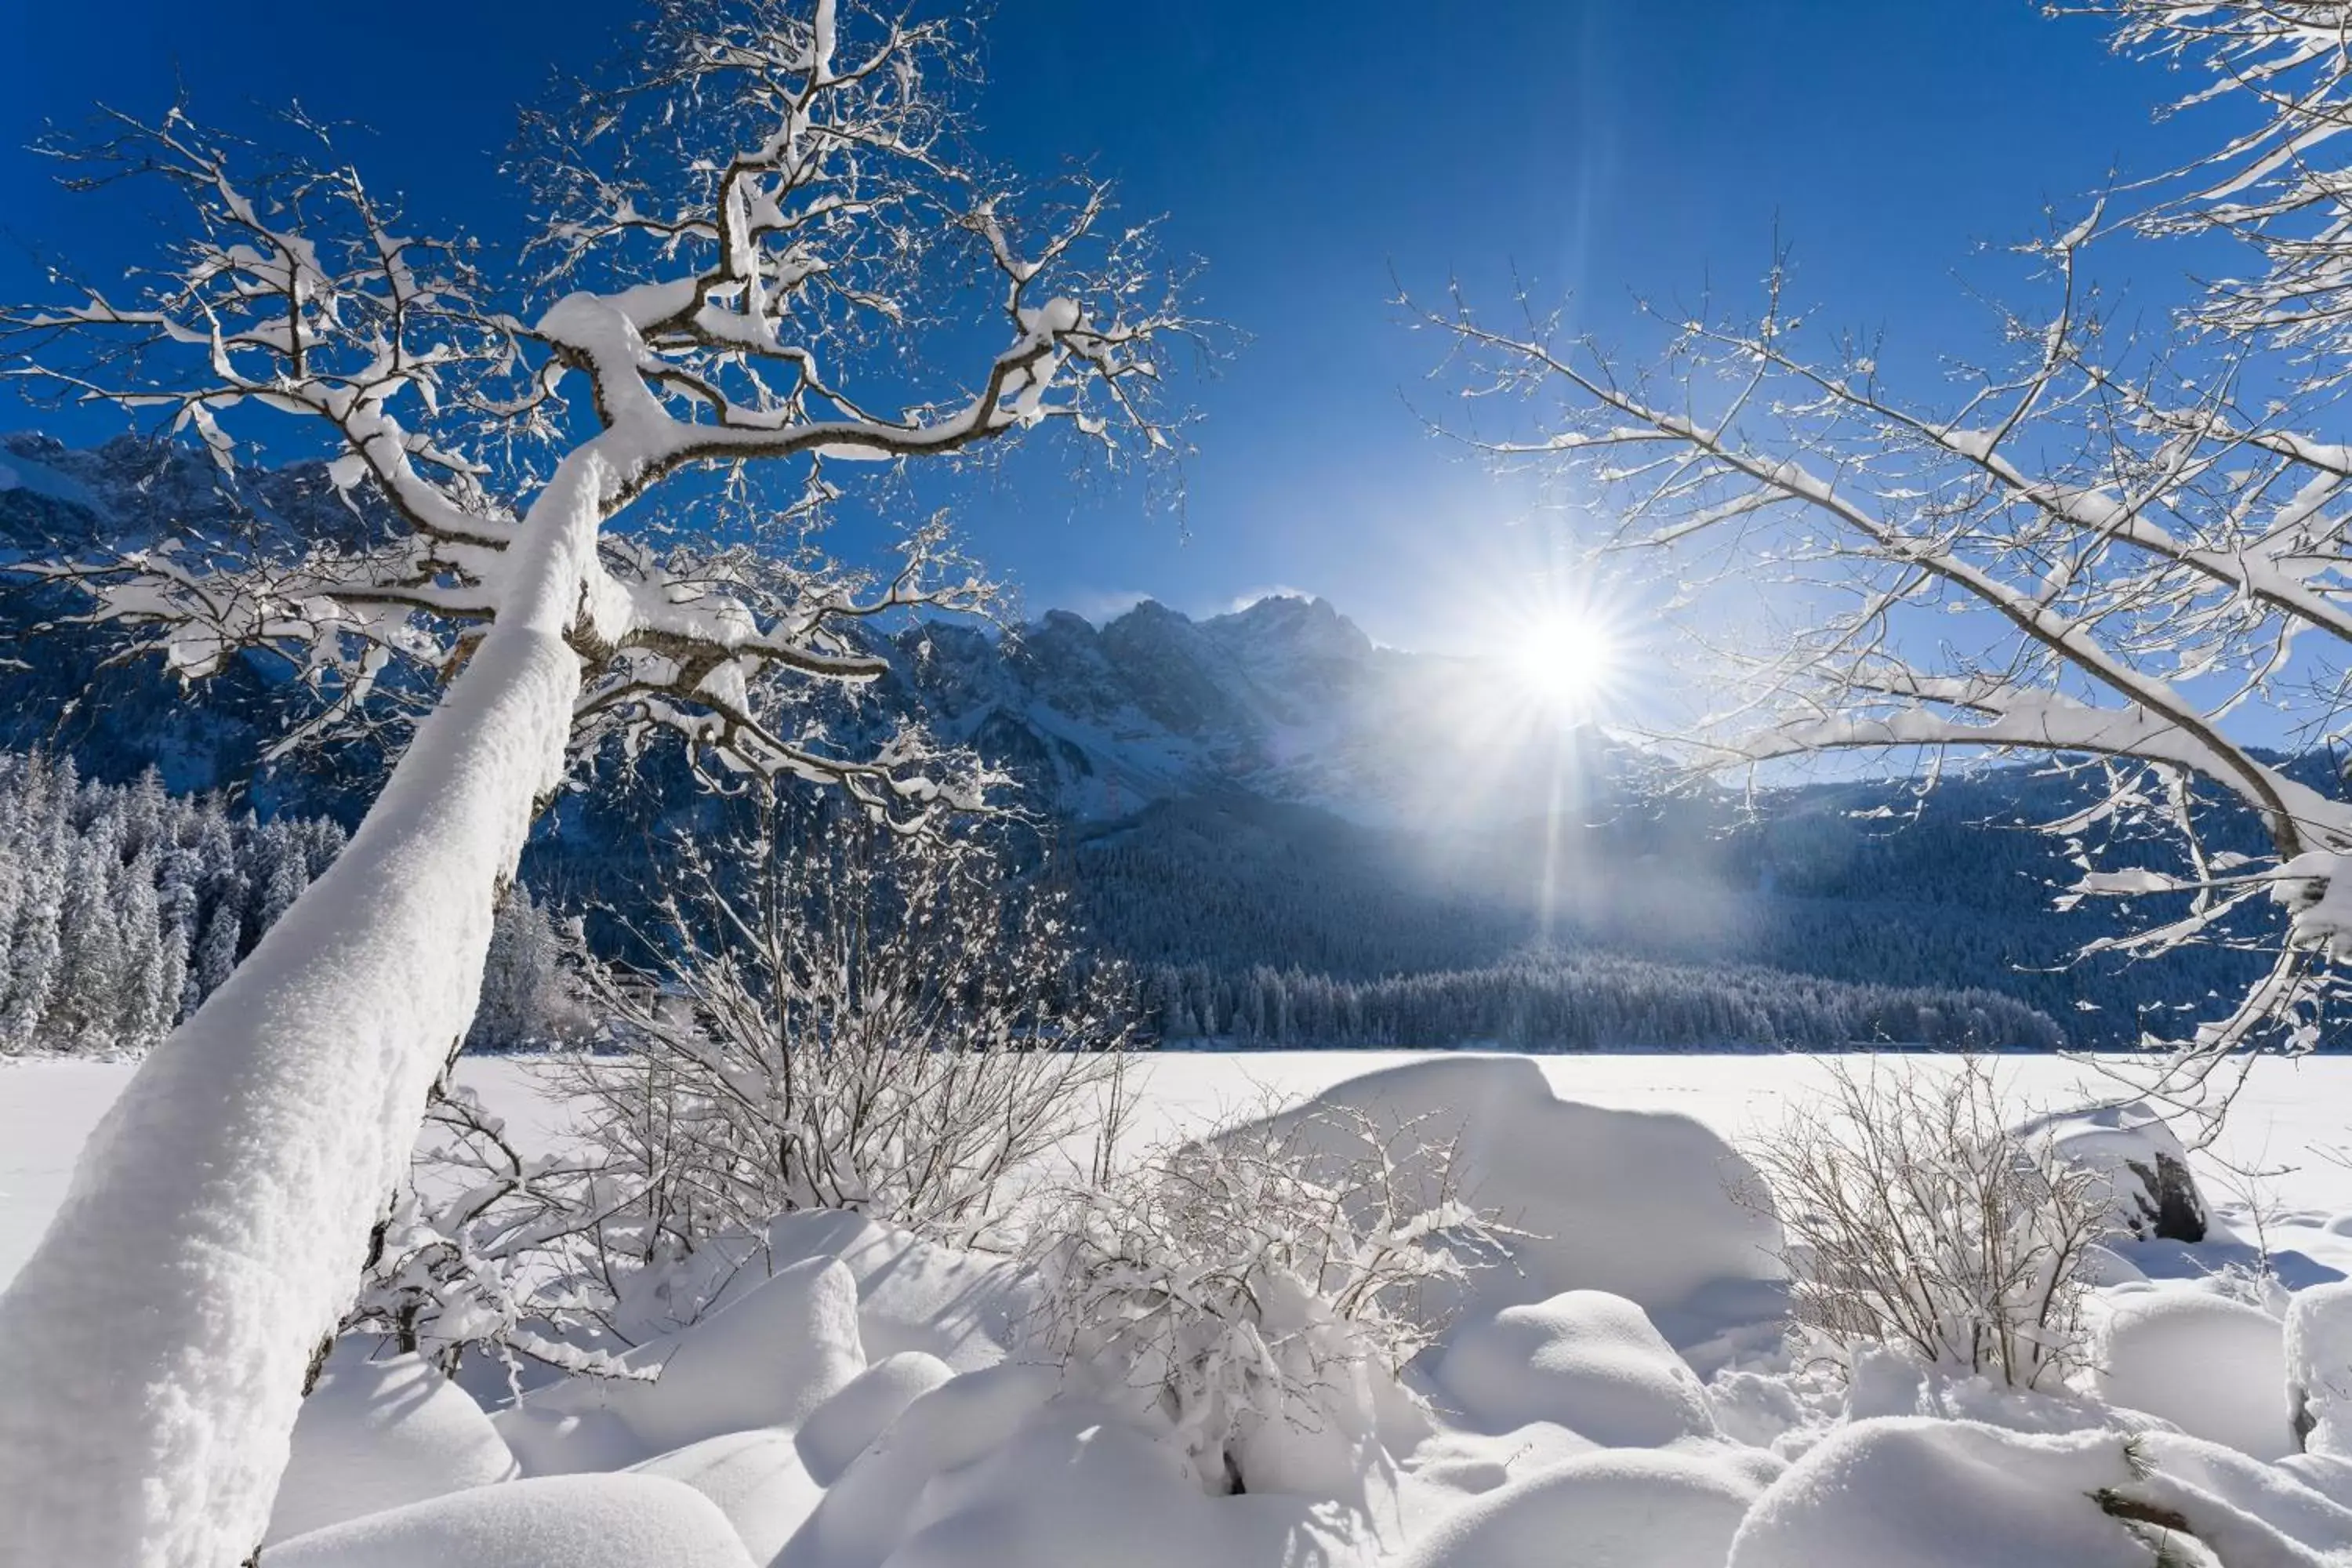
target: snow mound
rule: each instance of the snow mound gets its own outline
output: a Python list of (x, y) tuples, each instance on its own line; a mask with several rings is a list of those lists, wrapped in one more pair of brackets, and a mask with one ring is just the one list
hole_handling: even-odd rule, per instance
[(2114, 1226), (2133, 1237), (2193, 1242), (2205, 1240), (2210, 1225), (2210, 1209), (2197, 1185), (2181, 1143), (2158, 1113), (2144, 1101), (2070, 1111), (2042, 1118), (2019, 1130), (2023, 1135), (2047, 1138), (2053, 1152), (2070, 1163), (2097, 1173), (2107, 1185)]
[(1727, 1568), (2150, 1568), (2150, 1551), (2095, 1505), (2090, 1494), (2132, 1481), (2122, 1436), (2112, 1432), (2031, 1436), (1977, 1424), (1905, 1417), (1864, 1421), (1834, 1430), (1763, 1491), (1732, 1542)]
[[(1576, 1289), (1608, 1291), (1653, 1310), (1675, 1305), (1712, 1280), (1777, 1277), (1778, 1226), (1731, 1196), (1753, 1171), (1717, 1133), (1680, 1114), (1610, 1110), (1558, 1099), (1536, 1061), (1517, 1057), (1451, 1056), (1366, 1074), (1334, 1086), (1283, 1114), (1282, 1121), (1341, 1113), (1328, 1137), (1356, 1142), (1344, 1119), (1359, 1115), (1379, 1129), (1407, 1129), (1423, 1147), (1454, 1146), (1453, 1173), (1464, 1195), (1528, 1234), (1512, 1244), (1512, 1267), (1481, 1270), (1474, 1288), (1484, 1310), (1545, 1300)], [(1436, 1173), (1425, 1159), (1416, 1162), (1432, 1184)]]
[(632, 1368), (659, 1366), (659, 1375), (650, 1382), (583, 1376), (568, 1379), (527, 1396), (527, 1404), (540, 1411), (572, 1416), (601, 1409), (616, 1414), (650, 1450), (669, 1450), (719, 1434), (772, 1426), (794, 1427), (865, 1370), (855, 1278), (845, 1267), (829, 1258), (812, 1258), (787, 1266), (684, 1331), (638, 1347), (623, 1359)]
[(2307, 1453), (2352, 1458), (2352, 1282), (2335, 1282), (2308, 1288), (2292, 1297), (2284, 1328), (2283, 1346), (2292, 1430), (2301, 1449)]
[(292, 1435), (289, 1463), (281, 1479), (265, 1542), (276, 1542), (351, 1519), (515, 1478), (520, 1471), (515, 1457), (474, 1399), (414, 1354), (368, 1362), (358, 1341), (339, 1343), (300, 1413)]
[(2109, 1404), (2151, 1415), (2188, 1433), (2269, 1461), (2294, 1451), (2286, 1393), (2282, 1324), (2256, 1308), (2202, 1290), (2177, 1287), (2122, 1289), (2108, 1295), (2109, 1311), (2099, 1348), (2095, 1389)]
[(960, 1375), (919, 1396), (830, 1485), (817, 1509), (779, 1561), (779, 1568), (877, 1568), (911, 1529), (910, 1504), (937, 1476), (977, 1462), (1010, 1440), (1053, 1399), (1061, 1384), (1059, 1369), (1036, 1364), (1008, 1363)]
[(778, 1267), (816, 1258), (837, 1259), (856, 1279), (860, 1332), (866, 1353), (878, 1359), (907, 1351), (934, 1355), (956, 1372), (973, 1371), (1003, 1360), (1013, 1338), (1013, 1325), (1031, 1310), (1030, 1286), (1007, 1265), (921, 1239), (911, 1234), (846, 1211), (805, 1210), (785, 1215), (773, 1222), (767, 1236), (771, 1256)]
[[(490, 1420), (513, 1453), (524, 1476), (539, 1477), (620, 1470), (647, 1456), (647, 1446), (614, 1410), (598, 1406), (565, 1410), (529, 1400), (493, 1414)], [(563, 1394), (553, 1392), (565, 1384), (551, 1385), (547, 1397), (556, 1404), (590, 1397), (585, 1390), (567, 1389)]]
[(754, 1568), (724, 1513), (698, 1491), (675, 1480), (647, 1476), (621, 1475), (529, 1479), (446, 1496), (329, 1527), (269, 1549), (263, 1560), (268, 1568)]
[(1686, 1438), (1719, 1436), (1703, 1386), (1633, 1301), (1596, 1290), (1570, 1291), (1536, 1305), (1508, 1307), (1490, 1319), (1457, 1328), (1438, 1365), (1437, 1378), (1473, 1420), (1503, 1430), (1542, 1421), (1559, 1424), (1606, 1447), (1653, 1447)]
[(887, 1568), (1023, 1568), (1117, 1561), (1120, 1568), (1200, 1568), (1211, 1564), (1335, 1562), (1334, 1553), (1302, 1550), (1310, 1506), (1302, 1498), (1213, 1499), (1204, 1492), (1180, 1450), (1121, 1422), (1073, 1407), (1019, 1434), (979, 1462), (932, 1480), (915, 1507), (912, 1531), (887, 1558)]
[(919, 1397), (950, 1380), (956, 1373), (940, 1359), (921, 1352), (900, 1352), (875, 1363), (810, 1415), (795, 1435), (799, 1451), (810, 1473), (821, 1484), (829, 1485)]
[(2258, 1462), (2235, 1450), (2175, 1433), (2151, 1432), (2137, 1440), (2143, 1462), (2153, 1473), (2134, 1489), (2152, 1501), (2173, 1496), (2202, 1534), (2232, 1528), (2274, 1531), (2309, 1551), (2340, 1554), (2352, 1548), (2352, 1510), (2327, 1497), (2305, 1478), (2277, 1465)]
[(793, 1438), (776, 1430), (760, 1430), (728, 1434), (705, 1439), (633, 1467), (633, 1472), (681, 1482), (705, 1496), (723, 1512), (755, 1563), (767, 1564), (814, 1510), (823, 1489), (807, 1473)]
[(1761, 1486), (1736, 1467), (1685, 1452), (1628, 1451), (1589, 1454), (1515, 1480), (1484, 1494), (1442, 1520), (1398, 1560), (1397, 1568), (1682, 1568), (1721, 1563)]

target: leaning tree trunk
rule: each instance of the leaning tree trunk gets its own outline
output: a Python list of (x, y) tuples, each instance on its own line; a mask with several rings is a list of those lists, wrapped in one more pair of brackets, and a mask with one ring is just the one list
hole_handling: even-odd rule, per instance
[(349, 846), (218, 991), (142, 1063), (81, 1154), (65, 1203), (0, 1303), (0, 1563), (25, 1568), (228, 1568), (247, 1558), (265, 1531), (311, 1356), (348, 1304), (372, 1224), (407, 1162), (433, 1080), (471, 1021), (499, 888), (515, 868), (540, 798), (559, 782), (583, 668), (566, 637), (592, 563), (601, 505), (616, 490), (611, 467), (593, 444), (565, 459), (511, 546), (499, 616), (397, 766)]

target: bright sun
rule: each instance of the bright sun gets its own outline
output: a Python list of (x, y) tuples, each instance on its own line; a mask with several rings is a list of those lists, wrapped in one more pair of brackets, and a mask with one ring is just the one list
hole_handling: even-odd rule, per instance
[(1518, 678), (1531, 692), (1562, 707), (1588, 704), (1607, 685), (1618, 664), (1619, 648), (1616, 637), (1604, 622), (1588, 613), (1584, 615), (1554, 615), (1528, 627), (1511, 658)]

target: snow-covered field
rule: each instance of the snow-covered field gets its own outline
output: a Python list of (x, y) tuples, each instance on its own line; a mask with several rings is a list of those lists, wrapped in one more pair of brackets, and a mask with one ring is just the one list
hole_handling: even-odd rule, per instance
[[(2220, 1227), (2206, 1243), (2118, 1242), (2097, 1305), (2101, 1364), (2063, 1398), (2026, 1395), (1872, 1353), (1829, 1378), (1784, 1349), (1755, 1218), (1724, 1194), (1725, 1148), (1825, 1083), (1822, 1059), (1746, 1054), (1509, 1058), (1325, 1053), (1159, 1056), (1141, 1062), (1138, 1143), (1310, 1095), (1461, 1121), (1468, 1175), (1522, 1227), (1510, 1266), (1475, 1275), (1452, 1328), (1395, 1382), (1359, 1368), (1314, 1391), (1319, 1417), (1230, 1440), (1251, 1483), (1238, 1495), (1194, 1463), (1203, 1450), (1156, 1394), (1007, 1353), (1032, 1286), (1000, 1265), (836, 1215), (787, 1217), (770, 1235), (772, 1273), (741, 1279), (698, 1324), (631, 1352), (661, 1366), (657, 1382), (563, 1379), (503, 1405), (495, 1388), (460, 1389), (413, 1359), (338, 1352), (305, 1412), (263, 1568), (1064, 1568), (1113, 1558), (1139, 1568), (1376, 1563), (1405, 1568), (2073, 1568), (2218, 1562), (2231, 1568), (2352, 1563), (2352, 1059), (2263, 1064), (2200, 1177)], [(131, 1071), (123, 1064), (0, 1061), (0, 1280), (11, 1275), (61, 1197), (75, 1152)], [(552, 1146), (564, 1119), (527, 1058), (467, 1060), (460, 1074), (525, 1145)], [(2076, 1063), (2015, 1057), (1999, 1069), (2021, 1110), (2116, 1098), (2116, 1081)], [(2158, 1558), (2157, 1537), (2187, 1524), (2202, 1541)]]
[[(2334, 1150), (2352, 1151), (2352, 1057), (2261, 1063), (2228, 1124), (2218, 1149), (2233, 1165), (2292, 1169), (2259, 1185), (2258, 1197), (2287, 1216), (2278, 1246), (2314, 1249), (2352, 1273), (2352, 1244), (2320, 1228), (2327, 1216), (2352, 1211), (2352, 1166), (2329, 1158)], [(131, 1069), (128, 1064), (47, 1058), (0, 1059), (0, 1283), (10, 1278), (60, 1200), (75, 1153)], [(1682, 1112), (1735, 1139), (1767, 1122), (1788, 1099), (1819, 1089), (1829, 1058), (1745, 1054), (1550, 1056), (1531, 1058), (1560, 1096), (1613, 1109)], [(1163, 1053), (1142, 1061), (1139, 1138), (1202, 1123), (1234, 1108), (1253, 1108), (1265, 1097), (1294, 1100), (1349, 1077), (1427, 1058), (1412, 1052), (1200, 1053)], [(526, 1139), (553, 1140), (562, 1113), (534, 1091), (529, 1058), (466, 1058), (459, 1074)], [(2055, 1058), (2003, 1058), (2000, 1073), (2023, 1101), (2049, 1106), (2114, 1092), (2114, 1085), (2093, 1071)], [(2245, 1202), (2208, 1162), (2204, 1169), (2216, 1206), (2226, 1211)]]

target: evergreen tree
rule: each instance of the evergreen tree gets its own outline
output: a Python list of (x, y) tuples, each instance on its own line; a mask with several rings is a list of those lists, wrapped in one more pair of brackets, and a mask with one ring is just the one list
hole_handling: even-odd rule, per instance
[(101, 817), (92, 824), (93, 831), (75, 841), (70, 858), (58, 924), (59, 958), (55, 984), (39, 1027), (47, 1043), (79, 1051), (104, 1050), (116, 1045), (123, 959), (121, 921), (113, 904), (121, 884), (113, 848), (120, 819)]
[(499, 906), (478, 1008), (466, 1043), (470, 1049), (509, 1049), (546, 1042), (563, 1026), (565, 1010), (557, 963), (562, 945), (548, 916), (524, 886), (515, 884)]
[(215, 902), (197, 950), (191, 978), (197, 1003), (213, 993), (226, 980), (240, 956), (243, 921), (240, 899), (234, 896), (237, 890), (233, 887)]

